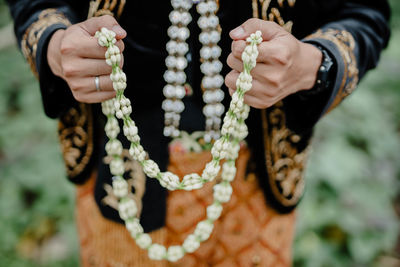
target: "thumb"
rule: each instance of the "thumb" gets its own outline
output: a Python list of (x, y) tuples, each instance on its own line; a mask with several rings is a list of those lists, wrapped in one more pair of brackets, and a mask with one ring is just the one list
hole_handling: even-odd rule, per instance
[(248, 37), (253, 33), (254, 33), (258, 30), (262, 32), (262, 37), (264, 41), (268, 41), (273, 39), (285, 30), (274, 22), (266, 21), (259, 19), (252, 18), (248, 20), (238, 27), (234, 29), (229, 33), (230, 37), (234, 40), (244, 40)]
[(116, 38), (117, 40), (125, 38), (127, 34), (125, 30), (121, 27), (115, 19), (115, 18), (109, 15), (104, 15), (104, 16), (92, 18), (82, 22), (80, 26), (86, 31), (89, 35), (94, 36), (96, 32), (97, 31), (104, 27), (108, 29), (113, 30), (116, 34)]

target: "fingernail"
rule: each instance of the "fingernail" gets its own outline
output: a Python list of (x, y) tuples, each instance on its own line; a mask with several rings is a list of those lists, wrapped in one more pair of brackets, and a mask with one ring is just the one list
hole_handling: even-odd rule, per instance
[(241, 26), (238, 27), (234, 29), (230, 32), (230, 36), (234, 39), (238, 38), (242, 38), (245, 33), (244, 28)]
[(119, 36), (124, 36), (126, 35), (126, 31), (120, 26), (118, 25), (116, 25), (112, 27), (112, 30)]

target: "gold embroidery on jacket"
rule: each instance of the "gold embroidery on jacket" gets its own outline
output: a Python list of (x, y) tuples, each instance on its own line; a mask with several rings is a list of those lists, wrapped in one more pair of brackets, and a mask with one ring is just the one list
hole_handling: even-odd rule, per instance
[[(129, 178), (127, 179), (129, 191), (128, 197), (132, 199), (136, 202), (138, 208), (137, 217), (141, 217), (140, 216), (142, 209), (142, 198), (145, 192), (146, 177), (143, 171), (142, 167), (138, 162), (134, 160), (127, 149), (124, 149), (122, 155), (124, 162), (125, 169), (128, 174)], [(106, 192), (106, 196), (102, 200), (103, 203), (118, 211), (118, 198), (114, 195), (113, 190), (111, 185), (106, 183), (103, 185)], [(103, 160), (105, 164), (109, 165), (113, 157), (107, 156)], [(136, 190), (133, 194), (131, 190), (133, 188)]]
[(261, 111), (262, 115), (262, 122), (264, 138), (266, 164), (268, 173), (268, 182), (274, 197), (281, 204), (286, 207), (291, 207), (297, 205), (303, 195), (305, 184), (304, 177), (304, 170), (308, 154), (308, 148), (301, 151), (298, 150), (298, 145), (301, 140), (300, 136), (289, 130), (286, 126), (286, 122), (282, 101), (274, 106), (266, 110)]
[(331, 29), (326, 30), (319, 30), (311, 35), (307, 36), (307, 39), (315, 38), (328, 40), (334, 43), (339, 50), (343, 60), (344, 66), (344, 73), (339, 89), (338, 93), (335, 98), (332, 104), (329, 108), (328, 112), (340, 104), (341, 101), (353, 92), (357, 85), (359, 80), (358, 76), (359, 72), (357, 65), (357, 61), (354, 53), (355, 45), (355, 41), (352, 35), (347, 31), (343, 30)]
[(95, 0), (90, 2), (89, 10), (88, 14), (88, 18), (94, 17), (98, 17), (104, 15), (109, 15), (114, 16), (119, 19), (124, 9), (126, 2), (126, 0)]
[(93, 120), (91, 106), (87, 104), (80, 103), (78, 107), (74, 108), (70, 108), (66, 114), (60, 117), (58, 130), (60, 143), (68, 177), (72, 180), (78, 176), (85, 169), (91, 158), (93, 153)]
[[(263, 20), (267, 20), (271, 21), (276, 22), (286, 30), (286, 31), (291, 32), (293, 24), (292, 20), (285, 23), (285, 22), (281, 15), (281, 14), (278, 8), (274, 7), (270, 8), (271, 2), (273, 1), (269, 0), (252, 0), (253, 16), (255, 18), (262, 18)], [(277, 0), (279, 8), (285, 8), (284, 3), (287, 2), (289, 7), (294, 7), (296, 0)], [(259, 4), (261, 7), (261, 15), (260, 17), (259, 10)], [(270, 12), (268, 13), (269, 8)]]
[(56, 24), (62, 24), (67, 26), (71, 25), (70, 21), (62, 14), (57, 12), (57, 10), (53, 8), (49, 8), (51, 9), (46, 9), (41, 12), (38, 17), (38, 20), (31, 24), (25, 32), (22, 38), (21, 45), (21, 49), (25, 58), (29, 64), (32, 71), (38, 78), (38, 73), (36, 67), (36, 62), (37, 46), (40, 39), (42, 35), (49, 26)]

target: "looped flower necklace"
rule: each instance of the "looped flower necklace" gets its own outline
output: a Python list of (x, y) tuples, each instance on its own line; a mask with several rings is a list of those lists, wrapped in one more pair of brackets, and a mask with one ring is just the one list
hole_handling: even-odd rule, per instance
[[(112, 159), (110, 163), (110, 171), (113, 176), (112, 186), (115, 196), (119, 198), (118, 210), (120, 217), (124, 220), (126, 227), (138, 246), (147, 250), (149, 258), (155, 260), (167, 260), (173, 262), (179, 260), (187, 253), (191, 253), (198, 249), (201, 243), (209, 238), (212, 232), (215, 222), (220, 216), (223, 208), (222, 204), (229, 201), (232, 193), (232, 188), (230, 184), (234, 179), (236, 174), (235, 162), (237, 158), (240, 147), (239, 143), (246, 137), (248, 132), (245, 122), (250, 110), (249, 106), (243, 102), (244, 94), (252, 88), (252, 77), (249, 72), (255, 67), (258, 54), (258, 46), (262, 41), (260, 30), (254, 33), (246, 40), (248, 44), (242, 54), (242, 58), (244, 70), (239, 76), (236, 83), (237, 89), (233, 94), (229, 109), (224, 118), (220, 137), (214, 144), (211, 150), (212, 159), (206, 166), (201, 176), (195, 173), (185, 175), (181, 182), (178, 176), (170, 172), (161, 172), (158, 165), (152, 160), (147, 158), (147, 154), (141, 145), (137, 127), (131, 118), (132, 108), (130, 100), (123, 95), (126, 87), (126, 76), (119, 66), (121, 58), (120, 50), (115, 46), (116, 40), (114, 31), (103, 28), (94, 35), (98, 38), (99, 45), (107, 48), (105, 55), (107, 64), (113, 68), (110, 78), (116, 91), (116, 98), (102, 102), (102, 112), (108, 118), (105, 127), (105, 133), (109, 139), (105, 148), (107, 153)], [(207, 207), (207, 218), (198, 223), (193, 233), (186, 238), (182, 245), (166, 247), (152, 242), (150, 235), (144, 232), (137, 215), (137, 207), (136, 202), (128, 197), (129, 189), (128, 183), (123, 177), (125, 170), (121, 155), (123, 150), (121, 142), (117, 138), (120, 130), (117, 118), (123, 121), (123, 133), (131, 143), (129, 152), (132, 157), (141, 164), (145, 173), (148, 177), (157, 179), (161, 185), (169, 190), (192, 190), (201, 188), (205, 182), (214, 180), (221, 168), (220, 161), (225, 158), (225, 162), (222, 167), (221, 182), (213, 186), (213, 203)]]

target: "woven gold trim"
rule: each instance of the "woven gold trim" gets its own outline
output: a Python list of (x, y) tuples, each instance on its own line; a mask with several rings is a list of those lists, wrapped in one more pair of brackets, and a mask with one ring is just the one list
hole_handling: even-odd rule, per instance
[(347, 31), (343, 30), (331, 29), (326, 30), (320, 30), (306, 37), (306, 39), (315, 39), (315, 38), (328, 40), (334, 43), (339, 50), (343, 60), (344, 64), (344, 74), (340, 86), (338, 93), (335, 98), (332, 104), (329, 108), (328, 112), (335, 108), (336, 106), (340, 104), (342, 100), (352, 93), (358, 84), (359, 78), (358, 76), (359, 72), (357, 65), (357, 61), (354, 52), (355, 46), (355, 42), (354, 37)]
[(21, 46), (23, 54), (29, 64), (32, 71), (38, 78), (38, 72), (36, 68), (36, 62), (37, 46), (40, 39), (45, 30), (50, 26), (56, 24), (62, 24), (67, 26), (71, 25), (70, 21), (62, 14), (53, 8), (49, 8), (51, 9), (46, 9), (41, 12), (38, 17), (38, 20), (30, 25), (22, 37)]

